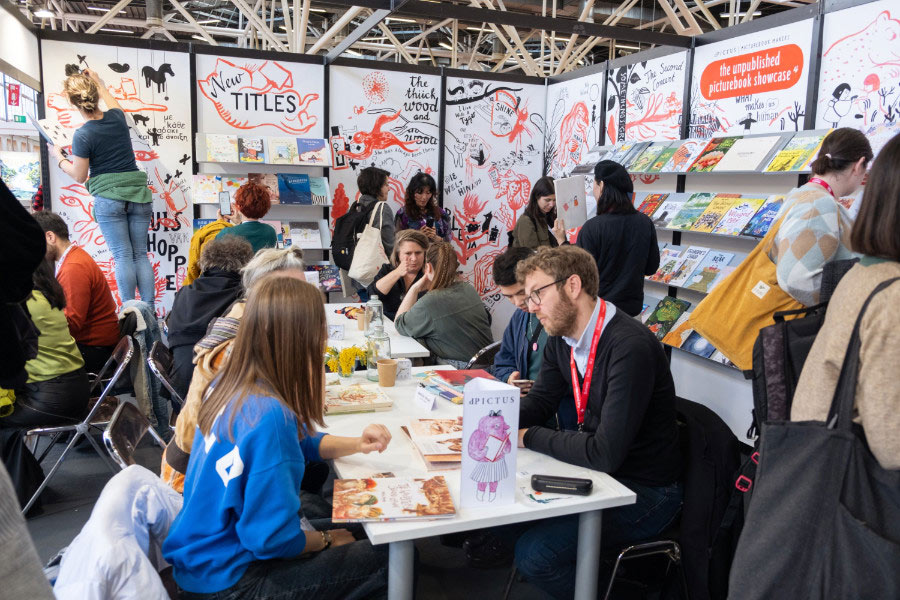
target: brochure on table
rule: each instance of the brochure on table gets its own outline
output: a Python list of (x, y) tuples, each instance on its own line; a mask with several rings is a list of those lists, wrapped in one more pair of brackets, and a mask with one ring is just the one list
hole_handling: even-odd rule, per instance
[(464, 390), (462, 458), (460, 505), (464, 507), (493, 506), (515, 503), (516, 464), (520, 395), (519, 388), (494, 380), (476, 378), (466, 384)]

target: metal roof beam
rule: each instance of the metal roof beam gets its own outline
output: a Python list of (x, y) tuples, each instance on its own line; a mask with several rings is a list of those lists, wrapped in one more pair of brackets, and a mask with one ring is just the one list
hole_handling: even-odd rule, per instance
[[(325, 59), (326, 64), (330, 64), (345, 51), (366, 35), (374, 28), (382, 24), (383, 20), (409, 0), (393, 0), (391, 8), (387, 9), (375, 9), (370, 16), (357, 27), (345, 38), (328, 52)], [(399, 50), (400, 49), (399, 42), (397, 42)]]

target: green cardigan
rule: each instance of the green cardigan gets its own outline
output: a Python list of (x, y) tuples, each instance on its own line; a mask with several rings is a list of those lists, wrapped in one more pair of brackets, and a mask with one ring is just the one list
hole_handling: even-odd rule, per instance
[(108, 173), (91, 177), (87, 182), (87, 187), (90, 195), (115, 200), (139, 203), (147, 203), (152, 201), (152, 195), (148, 185), (147, 174), (139, 170), (117, 173)]

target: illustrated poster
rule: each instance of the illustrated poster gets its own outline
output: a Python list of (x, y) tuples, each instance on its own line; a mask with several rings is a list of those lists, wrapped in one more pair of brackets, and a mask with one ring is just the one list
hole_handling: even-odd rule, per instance
[(583, 162), (588, 152), (599, 143), (602, 114), (602, 101), (601, 97), (604, 71), (583, 77), (549, 85), (547, 89), (548, 99), (546, 112), (548, 120), (544, 152), (549, 175), (555, 178), (567, 177), (575, 167)]
[(341, 91), (330, 95), (328, 140), (331, 146), (333, 167), (329, 172), (332, 197), (331, 226), (359, 196), (356, 182), (360, 169), (375, 165), (390, 172), (388, 200), (394, 215), (403, 204), (406, 187), (413, 176), (420, 172), (426, 172), (439, 181), (440, 76), (337, 66), (329, 68), (330, 89)]
[(607, 72), (607, 83), (606, 106), (607, 112), (606, 135), (608, 144), (627, 141), (656, 141), (680, 139), (680, 131), (683, 109), (686, 59), (688, 53), (680, 52), (675, 54), (612, 69)]
[(506, 249), (511, 232), (528, 201), (532, 184), (542, 175), (543, 159), (545, 88), (541, 85), (514, 83), (453, 77), (447, 79), (444, 159), (445, 171), (443, 180), (444, 206), (452, 216), (452, 243), (457, 254), (463, 275), (475, 288), (493, 314), (492, 331), (496, 340), (500, 338), (514, 307), (503, 299), (495, 285), (491, 274), (494, 259)]
[(706, 139), (723, 133), (739, 135), (802, 130), (806, 108), (805, 103), (813, 23), (810, 19), (706, 45), (697, 46), (695, 50), (692, 83), (690, 136)]
[[(42, 40), (42, 59), (46, 117), (74, 130), (83, 123), (80, 114), (61, 93), (67, 63), (95, 70), (133, 122), (132, 143), (138, 168), (146, 172), (153, 195), (148, 251), (156, 282), (155, 307), (159, 316), (164, 316), (170, 308), (175, 292), (184, 278), (192, 226), (191, 185), (191, 106), (189, 82), (189, 55), (185, 53)], [(89, 252), (102, 270), (117, 301), (119, 296), (114, 274), (114, 261), (93, 215), (93, 199), (84, 185), (76, 183), (51, 163), (50, 172), (52, 207), (69, 225), (71, 240)]]
[(820, 76), (817, 112), (817, 128), (853, 127), (866, 134), (876, 154), (887, 141), (900, 130), (900, 22), (900, 5), (894, 0), (883, 0), (824, 15), (823, 50)]
[(322, 65), (266, 59), (195, 54), (198, 115), (198, 132), (206, 133), (237, 134), (248, 137), (269, 136), (324, 137), (324, 69)]
[(476, 378), (467, 383), (464, 388), (461, 486), (460, 491), (460, 503), (462, 507), (496, 506), (513, 503), (515, 498), (516, 464), (520, 393), (517, 387), (495, 380)]

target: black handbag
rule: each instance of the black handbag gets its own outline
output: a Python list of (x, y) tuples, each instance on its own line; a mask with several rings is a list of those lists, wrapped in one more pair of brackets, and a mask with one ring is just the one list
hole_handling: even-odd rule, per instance
[(882, 469), (867, 446), (862, 428), (852, 422), (859, 367), (861, 321), (872, 298), (899, 278), (880, 283), (863, 304), (852, 333), (827, 421), (819, 422), (770, 421), (763, 424), (757, 477), (745, 524), (737, 546), (729, 582), (729, 598), (737, 600), (880, 598), (900, 598), (900, 470)]

